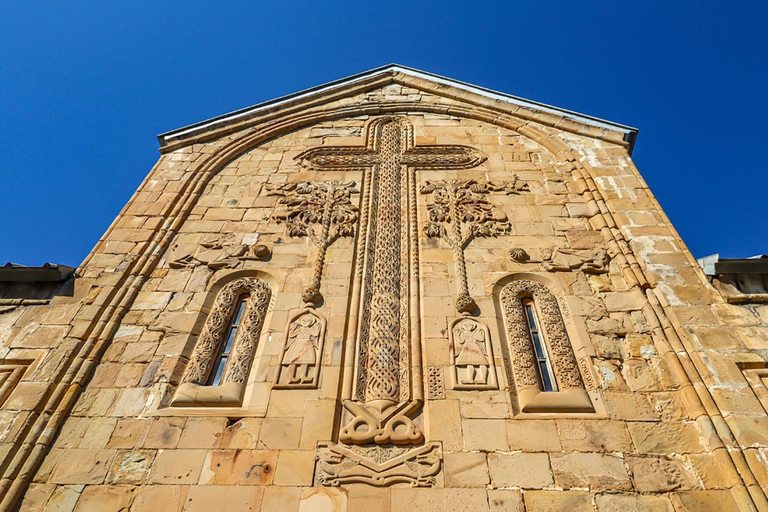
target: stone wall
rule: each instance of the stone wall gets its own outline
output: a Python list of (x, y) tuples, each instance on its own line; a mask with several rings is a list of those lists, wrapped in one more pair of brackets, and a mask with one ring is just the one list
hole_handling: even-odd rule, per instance
[[(4, 507), (20, 502), (23, 510), (555, 510), (766, 510), (767, 391), (762, 379), (768, 345), (768, 306), (729, 306), (707, 282), (635, 168), (619, 136), (542, 112), (528, 111), (409, 77), (398, 76), (332, 97), (317, 97), (287, 112), (171, 146), (81, 267), (74, 297), (56, 297), (49, 306), (23, 306), (0, 314), (1, 375), (6, 376), (0, 422)], [(401, 284), (401, 335), (416, 342), (398, 346), (398, 426), (387, 442), (378, 444), (347, 425), (370, 413), (367, 391), (357, 389), (365, 363), (369, 376), (378, 370), (358, 354), (356, 323), (365, 326), (365, 293), (382, 277), (364, 278), (375, 257), (365, 252), (365, 227), (374, 225), (376, 179), (365, 160), (379, 158), (388, 133), (406, 147), (432, 146), (430, 156), (400, 151), (401, 189), (407, 192), (401, 237)], [(264, 282), (270, 294), (245, 356), (248, 371), (215, 397), (190, 375), (218, 307), (217, 294), (239, 278)], [(503, 294), (510, 282), (529, 281), (550, 291), (555, 310), (547, 334), (552, 339), (559, 314), (568, 350), (552, 356), (561, 391), (550, 395), (526, 388)], [(467, 376), (458, 327), (464, 318), (475, 322), (474, 339), (489, 362), (475, 359), (473, 371), (490, 371), (487, 377)], [(315, 343), (316, 361), (303, 368), (289, 365), (288, 348), (299, 339)], [(448, 213), (451, 193), (465, 198), (468, 210), (453, 218)], [(356, 162), (342, 161), (338, 146), (357, 147)], [(391, 415), (367, 420), (384, 432)], [(412, 440), (398, 441), (398, 428), (407, 428)], [(298, 370), (307, 377), (298, 384), (288, 378)], [(332, 213), (323, 228), (323, 200)]]

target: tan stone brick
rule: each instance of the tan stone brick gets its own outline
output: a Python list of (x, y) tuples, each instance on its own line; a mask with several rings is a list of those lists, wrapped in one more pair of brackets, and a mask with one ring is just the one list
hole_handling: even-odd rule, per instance
[(213, 510), (227, 510), (247, 512), (252, 511), (258, 511), (264, 491), (264, 487), (254, 486), (192, 486), (189, 490), (186, 501), (185, 512), (209, 512)]
[(107, 510), (117, 511), (122, 510), (127, 510), (130, 506), (134, 499), (136, 494), (136, 487), (130, 486), (119, 486), (100, 485), (96, 486), (87, 486), (82, 493), (75, 509), (75, 512), (103, 512)]
[(351, 486), (347, 489), (348, 497), (348, 511), (358, 510), (376, 512), (391, 512), (391, 492), (390, 488), (380, 488), (369, 486)]
[(424, 489), (393, 488), (391, 496), (391, 510), (395, 511), (404, 510), (417, 510), (421, 512), (460, 512), (470, 510), (480, 512), (489, 510), (488, 498), (485, 489), (438, 489), (434, 488)]
[(621, 495), (619, 494), (602, 494), (595, 498), (598, 512), (674, 512), (672, 505), (668, 498), (664, 496)]
[(227, 427), (222, 435), (221, 446), (222, 449), (251, 449), (255, 447), (257, 442), (262, 421), (262, 418), (243, 418)]
[(79, 445), (80, 448), (106, 448), (117, 422), (116, 418), (90, 418), (88, 422)]
[(197, 483), (207, 454), (206, 450), (185, 450), (177, 449), (175, 450), (163, 450), (159, 451), (152, 466), (148, 482), (162, 484), (190, 484)]
[(488, 453), (488, 463), (491, 480), (494, 487), (518, 487), (526, 489), (533, 489), (545, 487), (553, 483), (548, 454), (538, 453), (518, 453), (512, 454)]
[(154, 512), (158, 511), (167, 512), (181, 512), (184, 505), (187, 494), (189, 490), (189, 486), (183, 485), (143, 485), (139, 489), (130, 512)]
[(512, 450), (518, 450), (536, 452), (556, 452), (562, 449), (557, 430), (554, 420), (512, 420), (507, 422), (507, 433), (509, 445)]
[(268, 450), (298, 449), (299, 443), (301, 432), (302, 418), (282, 418), (278, 419), (268, 418), (263, 421), (260, 432), (258, 444), (257, 448)]
[(98, 484), (103, 482), (114, 454), (114, 450), (78, 449), (67, 450), (66, 456), (60, 457), (54, 470), (50, 481), (54, 483), (67, 484)]
[(434, 441), (441, 441), (445, 450), (464, 450), (464, 440), (462, 435), (461, 424), (460, 408), (458, 400), (440, 400), (438, 401), (429, 401), (426, 406), (426, 416), (428, 424), (428, 429), (426, 433), (429, 440)]
[(297, 487), (278, 487), (273, 486), (266, 487), (262, 500), (260, 512), (290, 512), (297, 511), (299, 506), (299, 501), (302, 489)]
[(315, 462), (315, 451), (295, 451), (281, 450), (277, 462), (277, 469), (274, 481), (274, 485), (295, 486), (308, 486), (312, 484)]
[(220, 446), (223, 433), (227, 426), (228, 422), (226, 418), (189, 418), (187, 421), (180, 439), (178, 443), (178, 448), (217, 448)]
[(184, 426), (186, 423), (186, 418), (169, 417), (165, 418), (156, 418), (153, 422), (150, 428), (144, 443), (144, 447), (149, 448), (175, 448), (179, 442)]
[(490, 510), (492, 512), (524, 512), (522, 493), (520, 491), (508, 490), (487, 490)]
[(336, 400), (307, 400), (304, 413), (300, 441), (300, 449), (315, 449), (318, 441), (322, 441), (331, 440), (333, 433), (333, 423), (336, 404)]
[(570, 451), (601, 452), (625, 452), (632, 451), (632, 443), (625, 423), (620, 421), (604, 420), (575, 420), (563, 419), (556, 422), (563, 450)]
[(640, 492), (665, 492), (691, 489), (696, 487), (692, 476), (682, 462), (678, 460), (656, 457), (641, 457), (629, 456), (627, 460), (635, 485), (636, 490)]
[(203, 464), (203, 468), (200, 474), (199, 484), (204, 485), (270, 485), (273, 480), (277, 459), (277, 451), (231, 450), (215, 450), (209, 452)]
[(446, 483), (446, 487), (485, 487), (489, 482), (489, 475), (485, 453), (472, 453), (460, 452), (458, 453), (446, 453), (444, 456), (444, 470)]
[(107, 445), (110, 448), (134, 448), (142, 446), (152, 423), (152, 419), (119, 419), (117, 422)]
[[(722, 450), (715, 454), (710, 453), (698, 454), (691, 454), (686, 456), (698, 477), (706, 489), (720, 489), (733, 487), (740, 484), (740, 480), (736, 472), (730, 465), (729, 456)], [(746, 453), (749, 462), (749, 452)]]
[(46, 511), (66, 511), (68, 512), (74, 510), (76, 504), (80, 497), (85, 486), (81, 485), (71, 486), (57, 486), (52, 495), (46, 504)]
[(506, 451), (510, 449), (508, 445), (505, 420), (497, 419), (463, 419), (462, 423), (464, 438), (465, 450), (472, 450), (495, 451)]
[(551, 455), (551, 465), (557, 485), (564, 488), (582, 488), (587, 487), (591, 490), (632, 490), (632, 485), (625, 469), (623, 459), (616, 456), (593, 453), (573, 453), (561, 456), (557, 455)]
[(700, 435), (694, 424), (684, 423), (658, 423), (630, 422), (628, 426), (631, 437), (638, 452), (651, 454), (694, 453), (703, 451), (700, 442)]
[(583, 512), (592, 512), (593, 510), (590, 499), (589, 493), (577, 491), (526, 491), (524, 494), (525, 512), (549, 512), (554, 511)]
[(55, 484), (38, 484), (32, 483), (24, 494), (21, 505), (20, 510), (35, 512), (39, 512), (43, 511), (46, 504), (56, 488)]
[(676, 512), (713, 512), (734, 511), (739, 510), (737, 503), (730, 491), (725, 490), (719, 491), (709, 490), (711, 491), (693, 491), (673, 493), (670, 497)]
[(732, 415), (727, 418), (727, 422), (742, 447), (763, 447), (768, 446), (768, 426), (762, 417)]
[(118, 450), (111, 465), (106, 481), (115, 484), (138, 484), (143, 483), (149, 472), (155, 453), (149, 450)]
[(347, 495), (345, 490), (337, 488), (318, 487), (314, 488), (306, 488), (302, 489), (299, 502), (299, 512), (346, 512), (347, 508)]

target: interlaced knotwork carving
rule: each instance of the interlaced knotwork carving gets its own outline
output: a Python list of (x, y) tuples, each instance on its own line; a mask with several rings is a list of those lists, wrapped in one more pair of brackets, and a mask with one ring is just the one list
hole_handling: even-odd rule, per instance
[(505, 286), (499, 296), (503, 309), (511, 355), (514, 378), (517, 389), (532, 386), (539, 386), (536, 358), (528, 330), (522, 298), (527, 296), (532, 298), (540, 314), (541, 326), (548, 344), (552, 366), (560, 389), (577, 388), (585, 388), (581, 376), (556, 299), (546, 286), (530, 280), (516, 280)]
[(267, 188), (267, 194), (281, 196), (280, 203), (285, 205), (285, 209), (275, 214), (273, 219), (285, 223), (289, 235), (293, 237), (308, 237), (318, 249), (318, 254), (314, 262), (311, 282), (303, 291), (302, 297), (305, 302), (318, 303), (322, 298), (320, 287), (326, 252), (328, 247), (340, 237), (349, 237), (354, 235), (354, 229), (358, 216), (358, 209), (351, 201), (351, 194), (359, 193), (354, 182), (343, 183), (335, 181), (313, 183), (309, 182), (285, 184)]
[(456, 301), (456, 307), (459, 312), (471, 312), (476, 308), (476, 304), (469, 294), (464, 251), (474, 237), (490, 237), (508, 233), (511, 227), (505, 214), (488, 200), (487, 195), (492, 192), (503, 192), (507, 194), (515, 194), (528, 189), (528, 185), (519, 182), (516, 176), (513, 182), (505, 184), (497, 184), (482, 180), (468, 180), (426, 181), (421, 188), (421, 193), (433, 195), (433, 203), (427, 206), (429, 219), (423, 228), (427, 237), (441, 238), (447, 242), (453, 251), (459, 289)]
[[(469, 147), (452, 145), (414, 146), (412, 128), (405, 118), (398, 117), (384, 117), (373, 120), (368, 126), (366, 147), (321, 147), (310, 149), (297, 157), (302, 166), (315, 169), (363, 169), (368, 173), (362, 202), (366, 224), (361, 243), (363, 260), (362, 273), (360, 325), (358, 330), (356, 376), (348, 385), (354, 390), (354, 399), (365, 404), (377, 403), (363, 419), (355, 412), (355, 419), (342, 429), (341, 438), (358, 443), (376, 439), (377, 443), (395, 442), (386, 432), (395, 432), (382, 423), (397, 423), (415, 431), (395, 436), (402, 442), (417, 442), (423, 437), (409, 419), (390, 415), (392, 408), (411, 400), (411, 310), (412, 278), (418, 285), (417, 244), (415, 229), (415, 183), (411, 170), (432, 168), (463, 169), (474, 167), (486, 160), (479, 152)], [(351, 426), (362, 421), (367, 425), (379, 424), (363, 433), (350, 431)]]
[(255, 278), (240, 278), (224, 286), (219, 292), (195, 348), (182, 381), (183, 383), (205, 384), (213, 362), (219, 351), (229, 320), (238, 301), (244, 295), (248, 296), (246, 308), (232, 351), (223, 383), (230, 382), (245, 383), (252, 358), (256, 348), (268, 307), (271, 293), (268, 285), (262, 280)]

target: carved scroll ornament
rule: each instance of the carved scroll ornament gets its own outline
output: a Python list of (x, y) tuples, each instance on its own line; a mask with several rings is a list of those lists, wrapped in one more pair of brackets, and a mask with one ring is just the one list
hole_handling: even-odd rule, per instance
[(258, 343), (270, 299), (270, 289), (267, 283), (257, 278), (240, 278), (224, 286), (219, 292), (189, 362), (182, 382), (202, 385), (206, 383), (211, 368), (221, 346), (234, 307), (242, 296), (248, 295), (247, 303), (240, 329), (239, 328), (222, 384), (231, 383), (245, 384), (250, 365)]

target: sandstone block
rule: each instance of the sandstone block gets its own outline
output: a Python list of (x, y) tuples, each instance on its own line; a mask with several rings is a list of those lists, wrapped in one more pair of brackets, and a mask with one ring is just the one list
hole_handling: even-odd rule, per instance
[(347, 495), (344, 490), (337, 488), (317, 487), (315, 488), (304, 488), (301, 493), (299, 503), (299, 512), (347, 512)]
[(480, 512), (489, 510), (488, 498), (485, 489), (440, 489), (436, 488), (424, 489), (392, 488), (391, 510), (395, 511), (404, 510), (418, 510), (422, 512), (441, 512), (445, 511), (458, 512), (470, 510)]
[(630, 422), (628, 426), (631, 437), (638, 452), (643, 453), (668, 455), (674, 453), (695, 453), (703, 451), (700, 442), (700, 434), (694, 425), (689, 423), (660, 423)]
[(522, 493), (520, 491), (508, 490), (488, 490), (488, 501), (491, 512), (524, 512)]
[(641, 457), (629, 456), (627, 461), (635, 483), (636, 490), (640, 492), (667, 492), (680, 489), (685, 490), (695, 488), (693, 477), (681, 462), (677, 460), (655, 457)]
[(674, 506), (675, 512), (712, 512), (735, 511), (740, 509), (731, 492), (726, 490), (712, 490), (708, 491), (696, 491), (680, 492), (672, 494), (670, 498)]
[[(280, 487), (273, 486), (266, 487), (262, 500), (260, 512), (281, 512), (298, 511), (299, 503), (302, 489), (298, 487)], [(389, 501), (387, 498), (387, 506)]]
[(430, 441), (442, 441), (444, 450), (464, 450), (464, 440), (462, 435), (461, 424), (460, 408), (458, 400), (441, 400), (437, 401), (428, 401), (426, 415), (428, 423), (427, 434)]
[(625, 423), (620, 421), (606, 420), (564, 420), (557, 420), (557, 427), (560, 437), (560, 441), (564, 450), (569, 451), (600, 452), (625, 452), (632, 451), (632, 443)]
[(444, 467), (446, 487), (485, 487), (489, 482), (489, 475), (485, 453), (472, 453), (460, 452), (458, 453), (446, 453), (444, 457)]
[(271, 451), (237, 450), (216, 450), (208, 452), (199, 477), (199, 484), (204, 485), (270, 485), (273, 480), (277, 459), (277, 452)]
[(107, 478), (107, 483), (128, 484), (138, 484), (143, 483), (149, 472), (155, 453), (149, 450), (118, 450), (111, 465)]
[(78, 449), (67, 450), (66, 456), (60, 457), (54, 470), (50, 481), (53, 483), (68, 484), (98, 484), (103, 482), (114, 454), (114, 450)]
[(312, 483), (312, 479), (314, 471), (315, 455), (315, 451), (296, 451), (282, 450), (279, 454), (277, 465), (277, 470), (274, 481), (275, 485), (296, 486), (310, 486)]
[(510, 449), (507, 441), (506, 424), (505, 420), (499, 419), (465, 419), (462, 421), (465, 450), (500, 451), (506, 451)]
[(139, 488), (138, 493), (131, 509), (131, 512), (181, 512), (184, 505), (187, 494), (189, 490), (189, 486), (183, 485), (144, 485)]
[(142, 446), (149, 430), (152, 420), (148, 419), (119, 419), (116, 424), (114, 431), (111, 432), (111, 436), (107, 445), (110, 448), (134, 448)]
[(127, 510), (130, 506), (134, 499), (136, 494), (136, 487), (130, 486), (119, 486), (100, 485), (96, 486), (87, 486), (82, 493), (75, 509), (75, 512), (103, 512), (107, 510), (117, 511), (122, 510)]
[(229, 426), (225, 429), (222, 436), (221, 445), (221, 449), (252, 449), (256, 446), (262, 422), (262, 418), (244, 418)]
[(209, 512), (215, 510), (226, 510), (247, 512), (252, 511), (258, 511), (264, 488), (259, 486), (192, 486), (188, 491), (184, 512)]
[(282, 418), (278, 419), (268, 418), (263, 421), (261, 428), (258, 444), (258, 448), (268, 450), (276, 450), (297, 449), (299, 446), (302, 422), (302, 418)]
[(667, 497), (663, 496), (622, 495), (619, 494), (603, 494), (597, 496), (595, 500), (598, 512), (673, 512), (673, 508), (671, 503)]
[(149, 448), (175, 448), (179, 442), (184, 426), (186, 423), (186, 418), (174, 417), (168, 417), (164, 418), (158, 418), (154, 419), (144, 442), (144, 447)]
[(541, 453), (518, 453), (514, 454), (488, 453), (488, 463), (491, 480), (494, 487), (518, 487), (526, 489), (536, 489), (552, 485), (553, 481), (548, 455)]
[(506, 423), (507, 427), (507, 433), (509, 445), (512, 450), (519, 450), (531, 452), (556, 452), (562, 450), (557, 428), (554, 420), (511, 420)]
[(348, 490), (348, 511), (361, 510), (374, 512), (391, 512), (391, 490), (388, 488), (379, 488), (367, 486), (350, 486)]
[(222, 435), (228, 423), (226, 418), (189, 418), (186, 423), (178, 443), (178, 448), (196, 448), (200, 449), (213, 448), (220, 448)]
[(185, 450), (177, 449), (175, 450), (163, 450), (159, 451), (152, 466), (148, 482), (159, 484), (190, 484), (197, 483), (207, 454), (206, 450)]
[(593, 512), (589, 493), (577, 491), (528, 491), (524, 493), (525, 512), (546, 512), (557, 511), (580, 512)]
[(587, 487), (591, 490), (632, 490), (632, 485), (625, 469), (623, 459), (616, 456), (593, 453), (573, 453), (567, 455), (551, 457), (552, 469), (557, 485), (564, 488), (576, 487), (580, 488)]

